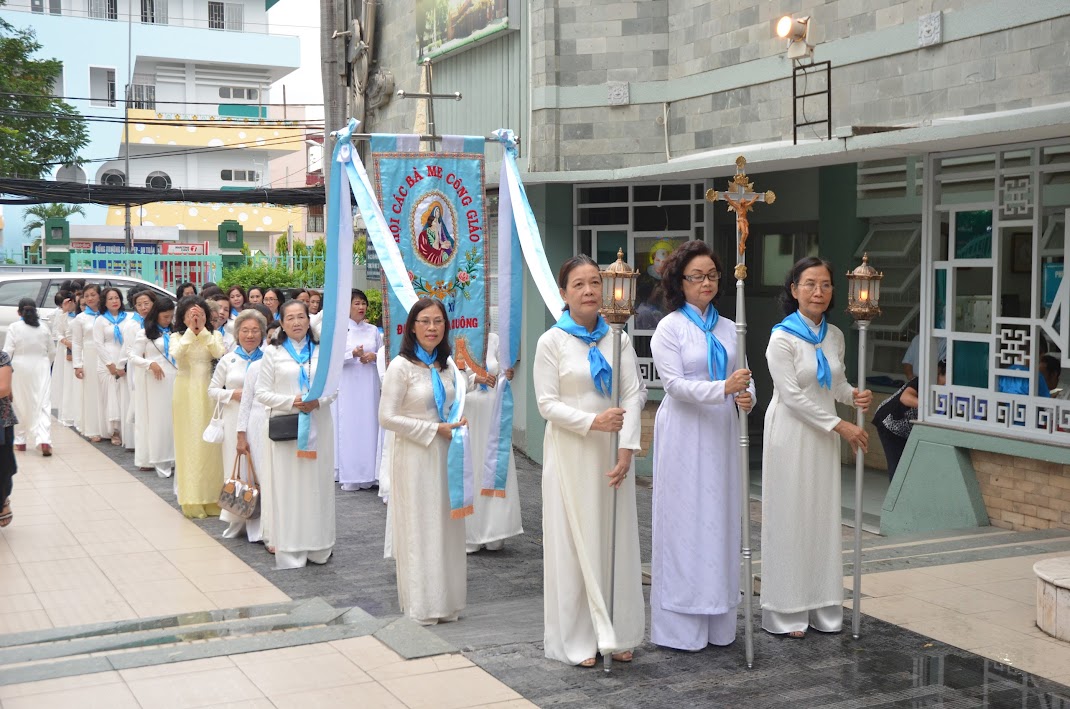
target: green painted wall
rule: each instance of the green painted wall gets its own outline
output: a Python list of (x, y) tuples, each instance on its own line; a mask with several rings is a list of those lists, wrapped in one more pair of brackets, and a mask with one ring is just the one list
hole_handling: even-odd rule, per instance
[[(524, 285), (523, 325), (521, 355), (515, 382), (519, 393), (523, 391), (523, 421), (516, 422), (514, 444), (538, 463), (542, 463), (542, 446), (545, 424), (538, 410), (531, 379), (531, 371), (538, 339), (556, 320), (557, 314), (549, 314), (532, 278), (526, 276)], [(533, 185), (526, 188), (540, 231), (551, 270), (555, 273), (561, 264), (573, 255), (573, 190), (571, 185)]]

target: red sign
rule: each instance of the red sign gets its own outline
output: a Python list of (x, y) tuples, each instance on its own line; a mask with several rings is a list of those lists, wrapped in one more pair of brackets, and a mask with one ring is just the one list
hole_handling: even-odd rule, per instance
[(162, 254), (174, 256), (204, 256), (209, 254), (209, 242), (206, 241), (199, 244), (185, 243), (166, 243), (162, 244)]

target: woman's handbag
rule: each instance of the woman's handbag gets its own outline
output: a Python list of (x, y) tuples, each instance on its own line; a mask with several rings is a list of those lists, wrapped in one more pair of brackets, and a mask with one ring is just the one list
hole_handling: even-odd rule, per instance
[(212, 418), (203, 433), (202, 438), (206, 443), (215, 444), (222, 443), (224, 439), (223, 408), (222, 402), (217, 402)]
[(268, 436), (270, 440), (278, 442), (297, 440), (298, 436), (298, 420), (299, 414), (286, 414), (286, 415), (271, 417), (268, 423)]
[[(231, 476), (225, 482), (219, 497), (218, 503), (219, 507), (244, 520), (254, 518), (259, 512), (260, 493), (251, 456), (247, 453), (237, 453)], [(248, 481), (240, 480), (240, 462), (244, 455), (248, 469)]]

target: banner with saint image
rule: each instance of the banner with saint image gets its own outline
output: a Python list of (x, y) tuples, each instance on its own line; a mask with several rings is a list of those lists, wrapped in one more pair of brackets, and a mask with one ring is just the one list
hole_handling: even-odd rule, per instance
[[(489, 310), (486, 294), (486, 274), (484, 174), (484, 137), (443, 136), (440, 153), (420, 153), (418, 136), (407, 135), (374, 135), (371, 140), (373, 181), (391, 235), (397, 244), (417, 296), (436, 299), (444, 303), (450, 322), (451, 345), (455, 358), (479, 365), (485, 364), (485, 349)], [(389, 358), (397, 355), (407, 312), (389, 288), (385, 288), (383, 324)]]

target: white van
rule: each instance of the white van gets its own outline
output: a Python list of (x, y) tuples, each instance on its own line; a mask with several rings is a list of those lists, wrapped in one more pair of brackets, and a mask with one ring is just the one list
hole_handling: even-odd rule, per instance
[(42, 322), (48, 322), (56, 309), (54, 298), (63, 282), (81, 278), (87, 283), (116, 287), (122, 292), (125, 306), (128, 291), (137, 286), (148, 287), (158, 297), (167, 297), (175, 301), (174, 295), (152, 283), (136, 278), (119, 275), (103, 274), (39, 271), (24, 273), (0, 273), (0, 344), (3, 343), (8, 326), (18, 319), (17, 307), (20, 300), (24, 298), (31, 298), (36, 301)]

